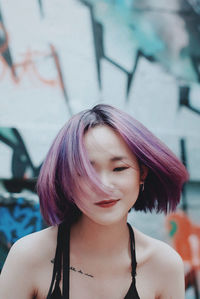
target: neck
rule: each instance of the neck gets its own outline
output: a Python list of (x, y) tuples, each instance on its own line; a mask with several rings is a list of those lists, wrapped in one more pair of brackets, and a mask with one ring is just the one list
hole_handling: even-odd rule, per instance
[(102, 225), (95, 222), (90, 219), (84, 215), (82, 215), (78, 222), (73, 225), (71, 229), (71, 240), (74, 245), (74, 250), (78, 251), (90, 256), (100, 256), (105, 257), (112, 254), (112, 256), (117, 256), (125, 250), (127, 251), (129, 242), (129, 232), (127, 224), (127, 216), (118, 222), (113, 224), (106, 225)]

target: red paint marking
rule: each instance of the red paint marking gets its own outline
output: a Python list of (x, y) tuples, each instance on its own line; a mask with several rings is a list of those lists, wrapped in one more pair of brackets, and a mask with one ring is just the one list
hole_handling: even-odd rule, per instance
[[(7, 70), (11, 70), (11, 78), (13, 83), (15, 84), (19, 84), (22, 80), (24, 76), (34, 74), (35, 77), (41, 82), (45, 85), (48, 85), (52, 87), (60, 86), (62, 90), (64, 87), (62, 80), (61, 82), (60, 74), (58, 68), (58, 64), (54, 53), (52, 53), (52, 47), (50, 52), (31, 51), (33, 50), (28, 49), (25, 53), (21, 54), (25, 57), (19, 62), (14, 64), (10, 67), (2, 56), (0, 58), (0, 63), (2, 66), (2, 70), (0, 74), (0, 80), (4, 80), (6, 73)], [(36, 60), (42, 58), (44, 59), (49, 57), (54, 59), (58, 73), (58, 77), (56, 78), (48, 79), (41, 75), (37, 67)]]

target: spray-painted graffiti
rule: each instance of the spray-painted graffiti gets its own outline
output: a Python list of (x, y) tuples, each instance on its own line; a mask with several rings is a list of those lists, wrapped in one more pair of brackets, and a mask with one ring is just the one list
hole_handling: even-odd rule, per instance
[[(20, 134), (17, 129), (13, 128), (1, 128), (0, 131), (0, 141), (2, 142), (11, 148), (13, 152), (11, 165), (12, 171), (12, 176), (15, 178), (27, 179), (33, 177), (37, 177), (37, 174), (38, 176), (41, 165), (38, 167), (34, 166), (30, 156), (22, 138)], [(30, 171), (31, 169), (31, 175), (29, 174), (29, 178), (26, 173), (28, 169), (29, 173)]]
[(127, 80), (126, 93), (127, 99), (128, 97), (131, 85), (133, 82), (134, 77), (137, 67), (138, 62), (140, 57), (144, 57), (150, 61), (154, 61), (154, 57), (146, 55), (142, 50), (138, 50), (136, 56), (135, 63), (132, 68), (132, 71), (129, 71), (122, 66), (107, 55), (106, 54), (104, 42), (104, 25), (99, 22), (95, 17), (94, 8), (92, 4), (86, 1), (80, 1), (89, 8), (90, 12), (92, 27), (93, 36), (94, 40), (95, 56), (97, 70), (98, 82), (100, 90), (102, 87), (102, 79), (101, 62), (103, 59), (107, 61), (127, 75)]
[(5, 39), (1, 38), (0, 43), (1, 41), (0, 46), (1, 44), (0, 49), (0, 54), (3, 54), (8, 48), (8, 35), (3, 25), (3, 23), (0, 23), (0, 25), (1, 37), (3, 34), (4, 38)]
[(190, 263), (190, 265), (194, 268), (200, 268), (200, 226), (193, 224), (190, 219), (186, 216), (186, 214), (182, 212), (183, 213), (178, 213), (169, 215), (167, 219), (168, 225), (170, 225), (170, 235), (173, 239), (173, 244), (178, 253), (180, 254), (184, 261)]
[[(134, 63), (131, 71), (129, 71), (111, 58), (106, 55), (105, 47), (104, 43), (105, 39), (104, 34), (104, 24), (98, 20), (95, 15), (95, 3), (92, 1), (81, 0), (81, 3), (88, 7), (90, 11), (91, 20), (94, 43), (99, 88), (101, 89), (102, 85), (102, 81), (101, 60), (103, 59), (107, 61), (123, 72), (127, 75), (126, 98), (127, 99), (136, 74), (138, 65), (141, 58), (144, 58), (153, 63), (155, 62), (159, 63), (176, 77), (178, 81), (184, 78), (184, 74), (189, 75), (184, 71), (186, 68), (191, 70), (191, 80), (200, 81), (200, 55), (195, 52), (194, 51), (193, 43), (198, 43), (200, 48), (199, 38), (200, 32), (194, 37), (195, 41), (192, 41), (185, 38), (187, 42), (183, 43), (177, 51), (176, 49), (177, 55), (175, 63), (182, 65), (180, 74), (176, 74), (176, 70), (173, 70), (172, 65), (166, 65), (166, 60), (168, 64), (173, 58), (168, 58), (164, 55), (160, 55), (160, 52), (164, 52), (166, 48), (170, 49), (169, 44), (172, 40), (162, 40), (162, 35), (158, 35), (155, 30), (159, 31), (159, 28), (154, 28), (155, 32), (154, 47), (149, 45), (148, 46), (149, 40), (148, 32), (140, 31), (140, 35), (138, 37), (138, 29), (136, 24), (127, 24), (132, 30), (133, 43), (138, 45), (136, 50)], [(180, 30), (182, 30), (182, 35), (184, 36), (190, 33), (194, 35), (194, 28), (187, 27), (188, 21), (187, 15), (190, 15), (189, 20), (193, 19), (193, 25), (195, 28), (199, 28), (199, 15), (194, 11), (194, 7), (188, 6), (179, 11), (171, 11), (171, 14), (177, 14), (177, 19), (180, 21), (175, 23), (180, 26)], [(200, 114), (200, 110), (197, 108), (190, 105), (189, 93), (190, 89), (189, 85), (185, 86), (180, 86), (179, 100), (180, 106), (184, 106), (194, 112)], [(148, 4), (148, 8), (139, 4), (139, 6), (132, 6), (132, 12), (136, 14), (136, 20), (143, 17), (143, 14), (149, 12), (156, 11), (156, 8), (152, 7)], [(188, 33), (184, 32), (182, 28), (182, 22), (185, 22)], [(105, 1), (110, 5), (118, 6), (112, 1)], [(163, 12), (159, 10), (161, 14), (165, 13), (170, 15), (170, 11), (164, 10)], [(126, 6), (124, 2), (117, 5)], [(168, 51), (166, 55), (170, 55), (170, 51)], [(184, 51), (185, 55), (182, 55), (182, 51)], [(144, 38), (140, 38), (142, 34)], [(172, 50), (171, 56), (173, 56), (173, 52)], [(184, 59), (186, 55), (188, 59)], [(134, 19), (132, 15), (132, 20)]]
[[(138, 65), (141, 58), (144, 58), (151, 62), (156, 62), (168, 69), (174, 64), (174, 62), (170, 65), (172, 53), (166, 51), (168, 44), (172, 40), (162, 40), (162, 36), (155, 32), (156, 37), (149, 48), (149, 44), (148, 32), (142, 31), (138, 34), (138, 29), (136, 24), (127, 23), (132, 33), (132, 42), (138, 46), (133, 54), (135, 57), (133, 65), (130, 71), (106, 54), (105, 47), (105, 26), (103, 21), (99, 21), (96, 15), (96, 5), (91, 1), (80, 0), (82, 4), (88, 7), (90, 13), (94, 43), (94, 48), (96, 65), (99, 88), (102, 89), (102, 73), (101, 62), (103, 59), (107, 61), (127, 75), (126, 98), (127, 99), (136, 74)], [(50, 51), (46, 53), (37, 51), (27, 50), (22, 61), (18, 63), (13, 63), (9, 52), (9, 58), (5, 51), (9, 51), (8, 45), (8, 35), (3, 24), (2, 15), (0, 19), (2, 30), (4, 37), (0, 42), (0, 52), (2, 56), (0, 60), (2, 67), (0, 75), (0, 79), (4, 78), (8, 67), (11, 71), (11, 77), (13, 82), (18, 83), (22, 80), (23, 75), (29, 73), (33, 73), (40, 82), (52, 86), (60, 86), (67, 104), (70, 114), (72, 114), (72, 110), (69, 104), (69, 99), (66, 88), (66, 83), (63, 79), (63, 74), (55, 46), (50, 45)], [(199, 82), (200, 57), (194, 50), (193, 44), (198, 43), (199, 40), (197, 34), (194, 35), (194, 29), (199, 28), (197, 14), (195, 10), (195, 5), (188, 5), (180, 10), (169, 11), (157, 9), (149, 4), (147, 9), (145, 2), (141, 5), (132, 6), (132, 12), (137, 14), (137, 18), (142, 20), (143, 14), (158, 11), (162, 14), (170, 14), (175, 16), (180, 19), (181, 30), (183, 30), (181, 21), (185, 21), (185, 32), (182, 32), (182, 35), (187, 34), (189, 37), (191, 30), (194, 36), (193, 39), (183, 43), (177, 51), (178, 55), (176, 63), (180, 64), (181, 74), (184, 74), (185, 68), (191, 72), (191, 81), (195, 80)], [(55, 79), (48, 79), (41, 75), (37, 67), (38, 62), (42, 59), (48, 62), (45, 58), (52, 58), (57, 70), (58, 77)], [(186, 107), (192, 111), (200, 114), (199, 108), (190, 104), (189, 93), (191, 88), (189, 84), (184, 86), (180, 86), (179, 99), (180, 106)], [(187, 27), (188, 14), (193, 21), (193, 28)], [(183, 78), (172, 69), (171, 73), (176, 77), (178, 81)], [(159, 24), (151, 30), (159, 31)], [(161, 50), (169, 53), (165, 55), (160, 55)], [(41, 10), (42, 12), (42, 1), (38, 1)], [(119, 5), (126, 6), (125, 4), (119, 3), (114, 5)], [(109, 5), (114, 4), (109, 1), (106, 1)], [(165, 56), (169, 55), (169, 59)], [(169, 65), (165, 65), (166, 61)], [(184, 50), (184, 56), (182, 53)]]
[(38, 0), (39, 10), (40, 8), (40, 13), (41, 17), (44, 17), (44, 12), (42, 0)]
[[(23, 15), (20, 14), (26, 1), (22, 0), (15, 6), (12, 0), (1, 1), (0, 14), (0, 66), (1, 112), (5, 122), (1, 120), (0, 137), (1, 151), (5, 151), (1, 158), (2, 165), (1, 194), (5, 192), (23, 192), (25, 188), (34, 193), (36, 180), (44, 157), (40, 148), (45, 149), (53, 134), (72, 114), (101, 101), (118, 105), (143, 122), (145, 119), (150, 130), (154, 129), (181, 159), (191, 173), (190, 189), (187, 184), (183, 189), (180, 207), (191, 219), (178, 216), (168, 219), (168, 230), (173, 236), (174, 247), (182, 256), (188, 267), (186, 273), (186, 289), (193, 289), (197, 299), (199, 295), (199, 227), (192, 223), (194, 210), (191, 199), (195, 201), (195, 209), (200, 207), (196, 199), (200, 184), (200, 173), (197, 169), (199, 158), (198, 124), (200, 113), (199, 99), (200, 83), (200, 10), (199, 0), (168, 1), (138, 0), (130, 1), (98, 0), (60, 1), (58, 6), (56, 1), (47, 4), (42, 0), (36, 0), (29, 3), (34, 10)], [(11, 201), (0, 206), (0, 244), (0, 255), (5, 256), (9, 246), (18, 238), (42, 226), (40, 218), (38, 205), (29, 205), (28, 201), (23, 204), (11, 197)], [(33, 145), (37, 134), (38, 139), (32, 148), (27, 147)], [(33, 153), (34, 148), (39, 148), (39, 153)], [(148, 221), (146, 232), (148, 234), (150, 230)], [(19, 23), (27, 25), (26, 31)], [(26, 109), (26, 102), (31, 108)], [(16, 19), (20, 15), (20, 23)], [(16, 10), (15, 15), (10, 11)], [(66, 105), (68, 110), (66, 115)], [(2, 264), (0, 259), (0, 269)]]
[(1, 195), (0, 202), (0, 227), (1, 237), (3, 233), (4, 235), (5, 242), (2, 242), (9, 247), (11, 245), (17, 240), (23, 236), (32, 232), (40, 230), (44, 227), (44, 224), (41, 217), (39, 203), (33, 201), (27, 200), (24, 198), (4, 198), (3, 199)]
[[(4, 55), (8, 49), (7, 47), (8, 45), (6, 40), (5, 43), (1, 46), (0, 51), (0, 66), (0, 81), (4, 79), (8, 70), (10, 71), (11, 81), (15, 84), (19, 84), (22, 80), (24, 76), (29, 76), (30, 80), (33, 74), (42, 84), (47, 85), (53, 87), (59, 86), (61, 89), (64, 97), (70, 113), (72, 115), (68, 97), (67, 92), (63, 78), (62, 71), (58, 55), (54, 45), (50, 45), (50, 51), (48, 52), (35, 51), (28, 49), (24, 54), (20, 55), (24, 58), (18, 63), (13, 63), (11, 60), (8, 65), (8, 59), (6, 60)], [(54, 63), (57, 73), (57, 78), (52, 79), (46, 78), (39, 72), (37, 65), (39, 63), (41, 63), (41, 59), (47, 63), (49, 58), (53, 60), (53, 65)]]
[(9, 250), (1, 241), (0, 244), (0, 273), (3, 266), (5, 260), (7, 256)]
[[(45, 60), (45, 59), (50, 57), (50, 58), (54, 57), (51, 52), (47, 53), (43, 53), (38, 51), (33, 51), (28, 49), (24, 55), (22, 52), (21, 56), (23, 57), (21, 62), (17, 63), (13, 63), (11, 67), (9, 67), (10, 70), (11, 68), (11, 79), (13, 83), (18, 84), (20, 83), (25, 75), (31, 77), (32, 74), (41, 82), (46, 85), (52, 86), (58, 86), (59, 82), (58, 78), (54, 79), (48, 79), (41, 75), (38, 70), (37, 67), (37, 61), (41, 61), (41, 58)], [(0, 60), (2, 65), (1, 66), (2, 72), (0, 75), (1, 80), (5, 77), (6, 73), (6, 70), (8, 70), (8, 65), (7, 64), (3, 57), (1, 57)], [(13, 74), (17, 74), (17, 76), (13, 76)]]
[[(52, 44), (49, 45), (49, 51), (45, 52), (40, 51), (36, 51), (29, 49), (24, 53), (21, 54), (22, 60), (14, 64), (9, 47), (9, 36), (4, 25), (3, 18), (0, 10), (0, 81), (4, 79), (8, 71), (10, 71), (10, 75), (11, 81), (15, 84), (19, 84), (22, 80), (24, 76), (29, 76), (30, 79), (33, 74), (42, 84), (54, 87), (59, 86), (61, 89), (69, 111), (70, 115), (72, 115), (72, 111), (69, 103), (69, 99), (67, 94), (66, 83), (64, 82), (62, 69), (58, 54), (56, 49), (54, 45)], [(57, 78), (48, 79), (41, 75), (38, 69), (38, 64), (41, 64), (41, 62), (49, 64), (49, 58), (52, 60), (54, 65), (57, 72)], [(44, 14), (42, 1), (38, 1), (39, 6), (42, 17)]]
[(186, 289), (193, 286), (195, 294), (195, 298), (198, 299), (200, 294), (198, 285), (197, 280), (197, 274), (200, 270), (200, 225), (193, 224), (186, 214), (182, 212), (178, 212), (180, 213), (176, 213), (170, 214), (167, 218), (167, 227), (170, 235), (173, 241), (173, 245), (175, 249), (181, 256), (184, 262), (187, 266), (187, 271), (185, 279), (186, 281)]
[(1, 11), (0, 12), (0, 61), (2, 60), (5, 62), (3, 66), (2, 64), (2, 70), (0, 74), (0, 80), (4, 77), (6, 70), (6, 65), (11, 68), (12, 77), (14, 78), (16, 75), (14, 71), (14, 69), (12, 69), (12, 63), (13, 65), (11, 54), (9, 47), (9, 39), (7, 31), (5, 27)]
[(194, 106), (190, 103), (190, 92), (191, 90), (189, 86), (180, 86), (179, 89), (179, 103), (180, 107), (185, 107), (198, 114), (199, 116), (200, 114), (200, 109)]
[(38, 231), (45, 227), (41, 217), (39, 205), (37, 202), (24, 199), (25, 198), (15, 198), (11, 197), (7, 198), (0, 197), (0, 253), (1, 251), (0, 258), (0, 264), (3, 264), (3, 258), (5, 258), (8, 251), (13, 243), (20, 238), (35, 231)]

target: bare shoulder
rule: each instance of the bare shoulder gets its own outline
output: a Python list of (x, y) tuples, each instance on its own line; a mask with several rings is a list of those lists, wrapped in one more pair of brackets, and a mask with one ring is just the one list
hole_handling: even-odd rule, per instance
[(19, 258), (24, 258), (22, 259), (28, 261), (33, 264), (35, 262), (42, 260), (44, 256), (48, 255), (52, 255), (53, 252), (55, 252), (56, 242), (57, 231), (57, 227), (50, 227), (40, 231), (30, 234), (20, 239), (12, 246), (10, 251), (9, 254), (9, 258), (16, 256)]
[[(11, 248), (3, 267), (0, 278), (0, 298), (17, 298), (24, 299), (36, 297), (35, 295), (38, 291), (39, 287), (38, 279), (41, 278), (40, 272), (44, 272), (51, 259), (53, 258), (55, 254), (57, 233), (57, 227), (51, 227), (41, 231), (28, 235), (18, 240)], [(9, 286), (12, 285), (12, 288)]]
[(171, 271), (183, 271), (183, 263), (182, 259), (178, 253), (169, 245), (163, 241), (151, 238), (150, 237), (149, 243), (150, 241), (150, 246), (152, 246), (152, 253), (151, 260), (152, 258), (152, 263), (159, 265), (160, 270), (162, 266), (162, 272), (164, 267), (166, 274), (167, 272), (171, 273)]
[(183, 262), (180, 256), (171, 246), (164, 242), (150, 237), (142, 233), (135, 229), (136, 249), (136, 256), (138, 264), (138, 272), (148, 276), (152, 278), (152, 285), (154, 285), (155, 294), (160, 298), (173, 298), (171, 299), (180, 298), (184, 298), (184, 267)]
[(172, 270), (177, 268), (179, 269), (183, 269), (183, 262), (180, 256), (171, 246), (164, 242), (146, 235), (136, 230), (136, 246), (138, 240), (139, 245), (144, 253), (145, 253), (145, 258), (151, 263), (159, 265), (161, 267), (165, 267), (165, 270), (169, 269)]

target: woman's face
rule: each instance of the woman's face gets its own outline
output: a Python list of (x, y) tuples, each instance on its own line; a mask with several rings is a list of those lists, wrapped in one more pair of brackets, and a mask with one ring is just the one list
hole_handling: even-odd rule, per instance
[[(82, 217), (87, 217), (91, 220), (102, 225), (106, 225), (118, 222), (123, 219), (127, 218), (128, 212), (132, 207), (136, 201), (139, 193), (140, 183), (145, 179), (141, 177), (139, 165), (137, 160), (121, 137), (111, 128), (107, 126), (98, 126), (88, 130), (84, 137), (84, 143), (91, 163), (103, 184), (111, 189), (113, 194), (111, 197), (103, 198), (93, 192), (90, 192), (90, 198), (83, 198), (76, 203), (79, 208), (83, 213)], [(116, 200), (112, 203), (98, 204), (99, 202), (112, 200)]]

